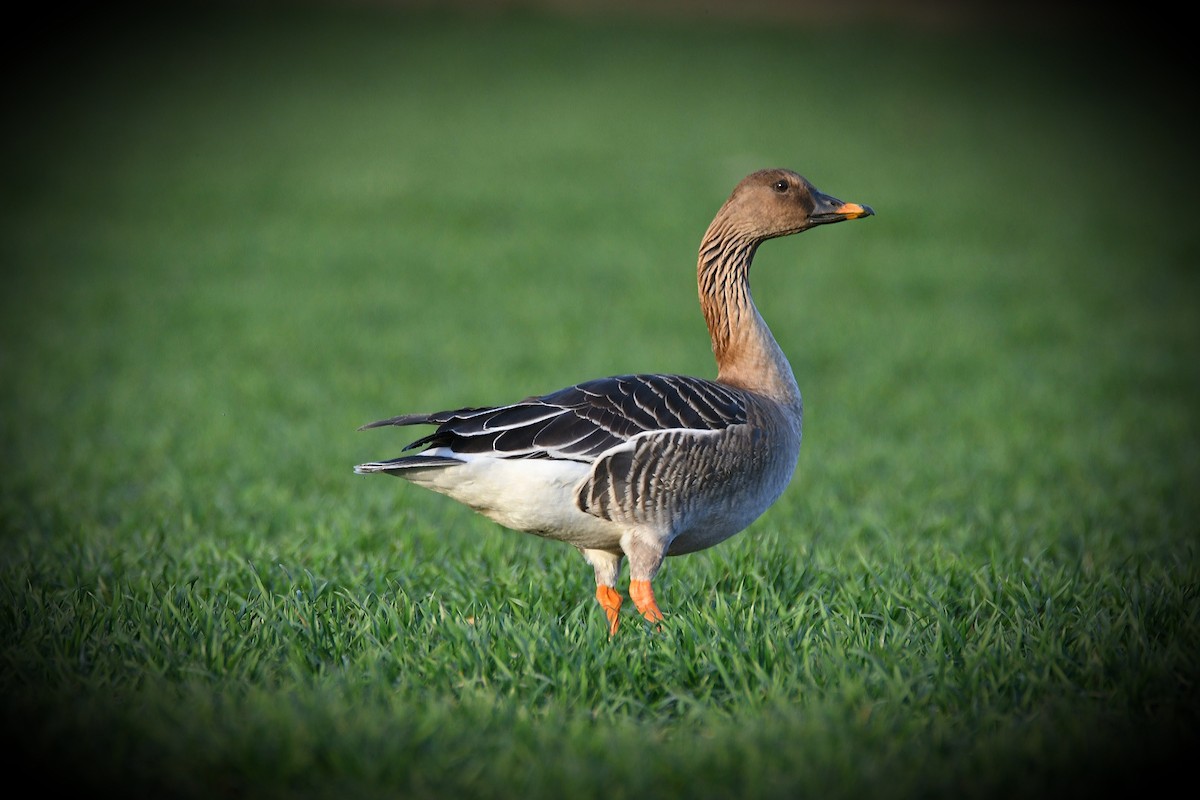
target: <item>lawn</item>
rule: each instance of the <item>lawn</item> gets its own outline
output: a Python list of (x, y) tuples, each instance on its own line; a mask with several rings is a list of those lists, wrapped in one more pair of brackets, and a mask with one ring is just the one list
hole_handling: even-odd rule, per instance
[[(11, 786), (170, 797), (895, 798), (1057, 797), (1136, 788), (1186, 770), (1200, 740), (1200, 268), (1194, 147), (1161, 63), (1111, 58), (1117, 39), (1053, 31), (590, 15), (410, 13), (367, 5), (301, 9), (243, 6), (92, 20), (12, 63), (0, 171), (0, 453), (0, 714)], [(754, 264), (754, 293), (805, 392), (805, 441), (793, 486), (750, 530), (709, 551), (668, 561), (655, 586), (667, 622), (657, 631), (629, 612), (610, 641), (589, 568), (571, 547), (504, 530), (446, 499), (384, 476), (354, 476), (353, 464), (399, 455), (409, 431), (355, 429), (390, 414), (510, 401), (602, 375), (655, 370), (712, 377), (712, 355), (695, 297), (695, 250), (712, 215), (741, 176), (767, 165), (795, 168), (837, 198), (873, 205), (878, 216), (764, 244)]]

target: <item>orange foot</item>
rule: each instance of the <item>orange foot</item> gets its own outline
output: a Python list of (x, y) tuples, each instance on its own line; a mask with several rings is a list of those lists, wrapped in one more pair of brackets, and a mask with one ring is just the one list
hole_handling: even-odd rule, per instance
[(631, 580), (629, 592), (638, 610), (647, 621), (658, 623), (662, 621), (664, 617), (656, 602), (650, 581), (646, 580)]
[(616, 633), (619, 625), (619, 611), (622, 601), (620, 594), (611, 586), (597, 585), (596, 599), (605, 612), (609, 625), (609, 633), (610, 637)]

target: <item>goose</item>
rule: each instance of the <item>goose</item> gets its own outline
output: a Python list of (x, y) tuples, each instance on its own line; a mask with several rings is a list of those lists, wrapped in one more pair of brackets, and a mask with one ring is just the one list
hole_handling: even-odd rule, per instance
[(629, 560), (629, 596), (644, 619), (660, 630), (664, 617), (651, 586), (666, 557), (702, 551), (742, 531), (776, 501), (792, 479), (801, 447), (803, 401), (791, 367), (752, 300), (748, 275), (757, 248), (768, 239), (799, 233), (814, 227), (874, 215), (872, 207), (841, 201), (818, 190), (804, 177), (788, 169), (764, 169), (743, 178), (717, 212), (699, 246), (697, 290), (718, 370), (714, 380), (670, 374), (631, 374), (595, 379), (509, 404), (400, 415), (362, 425), (361, 430), (392, 426), (434, 425), (436, 430), (408, 444), (400, 457), (356, 465), (356, 474), (389, 474), (450, 497), (505, 527), (574, 545), (594, 570), (597, 602), (605, 614), (610, 638), (618, 631), (622, 598), (616, 587), (623, 560)]

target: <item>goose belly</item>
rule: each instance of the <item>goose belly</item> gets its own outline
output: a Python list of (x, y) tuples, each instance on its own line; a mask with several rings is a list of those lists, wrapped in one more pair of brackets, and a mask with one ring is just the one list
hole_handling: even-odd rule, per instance
[(787, 480), (775, 485), (766, 487), (758, 491), (712, 498), (699, 510), (689, 514), (671, 541), (667, 551), (668, 556), (682, 555), (711, 547), (741, 532), (762, 515), (778, 499), (787, 484)]
[(719, 480), (703, 481), (677, 501), (680, 510), (667, 551), (667, 555), (680, 555), (708, 548), (742, 531), (762, 515), (782, 494), (789, 484), (797, 464), (798, 446), (791, 441), (780, 447), (755, 447), (752, 456), (721, 475)]
[(618, 549), (621, 532), (613, 523), (584, 513), (575, 505), (574, 494), (577, 486), (589, 472), (590, 465), (573, 461), (545, 459), (501, 459), (478, 456), (451, 466), (411, 470), (401, 475), (411, 482), (452, 498), (505, 527), (567, 542), (585, 548)]

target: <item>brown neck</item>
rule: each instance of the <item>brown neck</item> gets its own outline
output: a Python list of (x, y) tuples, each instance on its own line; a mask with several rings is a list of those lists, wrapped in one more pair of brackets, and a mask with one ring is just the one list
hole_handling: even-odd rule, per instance
[(799, 391), (789, 364), (754, 304), (749, 288), (749, 271), (755, 253), (762, 239), (741, 231), (718, 216), (711, 225), (701, 244), (698, 262), (698, 290), (701, 307), (710, 333), (714, 355), (718, 366), (718, 381), (763, 394), (784, 403), (799, 405)]

